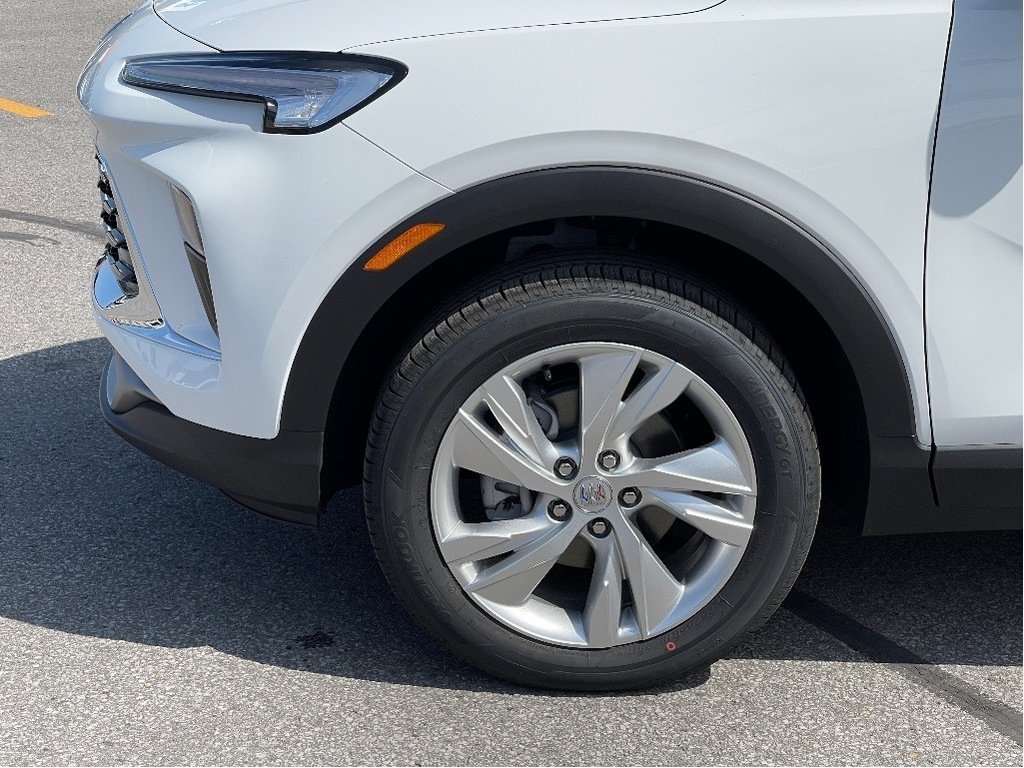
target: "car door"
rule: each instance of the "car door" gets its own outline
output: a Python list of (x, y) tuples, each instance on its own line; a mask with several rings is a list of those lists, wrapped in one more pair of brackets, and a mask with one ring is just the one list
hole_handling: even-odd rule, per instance
[(926, 245), (925, 318), (930, 401), (935, 445), (939, 448), (1022, 444), (1022, 319), (1021, 28), (1021, 0), (956, 0), (937, 128)]

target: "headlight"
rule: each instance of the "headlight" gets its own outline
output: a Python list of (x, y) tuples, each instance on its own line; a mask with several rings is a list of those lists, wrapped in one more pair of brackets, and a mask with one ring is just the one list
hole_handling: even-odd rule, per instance
[(265, 105), (263, 131), (278, 133), (310, 133), (325, 129), (354, 112), (398, 83), (408, 70), (399, 63), (383, 59), (349, 55), (297, 52), (237, 53), (138, 57), (127, 60), (121, 75), (123, 84), (145, 88), (220, 98), (260, 102)]

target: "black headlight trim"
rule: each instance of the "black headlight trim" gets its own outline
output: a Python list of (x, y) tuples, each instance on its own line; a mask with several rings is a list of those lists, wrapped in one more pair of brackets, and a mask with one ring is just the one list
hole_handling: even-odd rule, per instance
[[(399, 83), (408, 73), (408, 68), (402, 63), (386, 58), (349, 54), (303, 51), (242, 51), (229, 53), (152, 55), (133, 57), (126, 60), (119, 77), (122, 84), (143, 89), (230, 100), (264, 104), (263, 132), (300, 135), (318, 133), (335, 125), (374, 101)], [(283, 127), (275, 124), (278, 108), (277, 100), (258, 93), (217, 90), (143, 78), (132, 73), (133, 65), (154, 65), (167, 64), (229, 69), (243, 67), (264, 69), (336, 73), (345, 69), (346, 65), (389, 75), (389, 79), (372, 93), (345, 111), (314, 127)]]

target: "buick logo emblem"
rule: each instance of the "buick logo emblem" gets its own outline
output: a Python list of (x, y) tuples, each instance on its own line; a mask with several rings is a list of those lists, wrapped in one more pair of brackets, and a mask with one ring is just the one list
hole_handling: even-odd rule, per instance
[(591, 476), (582, 479), (574, 486), (573, 495), (576, 506), (584, 512), (593, 513), (601, 512), (608, 507), (612, 499), (612, 489), (610, 485), (605, 479), (595, 476)]

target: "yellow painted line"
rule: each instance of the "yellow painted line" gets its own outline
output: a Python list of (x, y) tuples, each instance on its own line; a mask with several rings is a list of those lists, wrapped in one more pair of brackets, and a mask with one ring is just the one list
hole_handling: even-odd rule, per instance
[(6, 111), (25, 118), (36, 118), (50, 116), (52, 113), (48, 111), (29, 105), (0, 97), (0, 110)]

